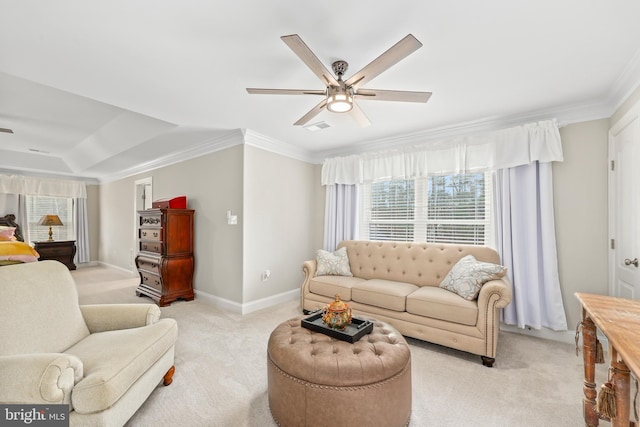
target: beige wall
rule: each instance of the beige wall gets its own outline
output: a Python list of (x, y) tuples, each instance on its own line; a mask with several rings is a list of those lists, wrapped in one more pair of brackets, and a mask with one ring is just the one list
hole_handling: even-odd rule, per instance
[(100, 261), (135, 272), (135, 267), (130, 261), (130, 251), (137, 252), (137, 243), (135, 229), (134, 184), (136, 180), (151, 177), (153, 181), (153, 200), (187, 195), (188, 207), (195, 210), (195, 268), (194, 289), (229, 300), (240, 302), (242, 297), (242, 225), (231, 227), (226, 224), (226, 211), (242, 212), (242, 175), (243, 145), (237, 145), (230, 148), (145, 173), (102, 185), (100, 191)]
[(560, 281), (568, 326), (571, 331), (581, 319), (581, 308), (574, 295), (577, 292), (586, 292), (606, 295), (608, 291), (608, 183), (608, 119), (604, 119), (568, 125), (560, 129), (563, 146), (564, 161), (553, 164), (555, 219)]
[[(323, 210), (317, 206), (317, 193), (323, 189), (318, 188), (319, 176), (319, 166), (290, 158), (250, 146), (245, 146), (244, 191), (244, 254), (243, 258), (244, 280), (243, 302), (247, 302), (298, 289), (303, 279), (301, 266), (304, 261), (313, 257), (314, 252), (322, 242), (317, 242), (317, 230), (322, 228), (322, 222), (318, 220), (317, 212)], [(270, 280), (263, 281), (261, 275), (266, 270), (270, 270), (271, 276)]]
[[(297, 289), (302, 281), (301, 262), (310, 258), (321, 243), (322, 223), (322, 208), (316, 205), (324, 202), (324, 192), (319, 196), (320, 166), (315, 165), (245, 145), (240, 143), (236, 146), (149, 172), (102, 185), (100, 189), (100, 261), (135, 272), (135, 268), (129, 261), (129, 253), (136, 248), (134, 200), (134, 184), (136, 180), (152, 177), (154, 200), (181, 195), (187, 195), (189, 208), (195, 209), (195, 256), (196, 266), (194, 286), (197, 291), (241, 305)], [(227, 224), (227, 210), (238, 216), (238, 225)], [(261, 281), (261, 272), (271, 270), (271, 279)]]

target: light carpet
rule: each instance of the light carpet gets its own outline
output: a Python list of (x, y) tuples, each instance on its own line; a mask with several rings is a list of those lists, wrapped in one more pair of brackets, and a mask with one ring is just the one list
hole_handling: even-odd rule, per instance
[[(583, 378), (582, 357), (576, 357), (574, 345), (540, 339), (501, 331), (495, 368), (484, 367), (478, 356), (413, 339), (407, 339), (411, 348), (413, 393), (411, 426), (464, 427), (470, 426), (505, 427), (585, 426), (582, 417)], [(275, 426), (268, 407), (267, 385), (266, 350), (269, 334), (279, 323), (301, 314), (298, 301), (294, 301), (243, 316), (215, 308), (196, 299), (190, 302), (178, 301), (161, 309), (162, 316), (177, 319), (180, 333), (176, 345), (176, 372), (173, 383), (167, 387), (159, 386), (126, 426), (167, 426), (256, 427)], [(78, 288), (81, 303), (106, 303), (151, 302), (148, 298), (134, 296), (138, 279), (106, 267), (87, 267), (73, 272)], [(599, 364), (599, 370), (606, 376), (606, 368)]]

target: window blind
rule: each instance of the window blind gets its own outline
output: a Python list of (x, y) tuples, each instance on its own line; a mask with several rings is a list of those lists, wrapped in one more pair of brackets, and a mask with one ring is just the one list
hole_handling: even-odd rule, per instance
[(435, 242), (483, 245), (489, 240), (491, 235), (490, 206), (490, 175), (482, 173), (474, 174), (459, 174), (439, 176), (430, 176), (428, 180), (427, 227), (426, 241)]
[(360, 237), (373, 240), (418, 241), (483, 245), (493, 245), (493, 233), (491, 218), (491, 173), (484, 173), (432, 176), (412, 179), (375, 182), (364, 185), (361, 194), (361, 218)]
[(74, 199), (65, 197), (35, 196), (26, 196), (26, 208), (29, 225), (29, 236), (25, 236), (25, 240), (30, 242), (41, 241), (45, 241), (49, 239), (49, 227), (37, 224), (43, 216), (53, 214), (58, 215), (63, 225), (52, 227), (53, 235), (54, 240), (75, 240), (75, 229), (73, 209)]

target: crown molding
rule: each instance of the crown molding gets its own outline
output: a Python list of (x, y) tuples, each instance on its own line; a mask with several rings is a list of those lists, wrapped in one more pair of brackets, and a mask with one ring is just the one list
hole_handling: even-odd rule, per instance
[(320, 163), (317, 156), (308, 150), (300, 148), (300, 147), (274, 139), (254, 131), (247, 129), (243, 129), (244, 141), (245, 144), (288, 157), (309, 163)]
[(611, 115), (613, 115), (640, 85), (640, 49), (638, 49), (622, 71), (610, 89), (608, 96), (608, 102), (611, 107)]
[(220, 136), (215, 137), (196, 147), (176, 153), (173, 153), (133, 167), (123, 170), (116, 174), (111, 174), (107, 176), (102, 176), (98, 178), (102, 184), (112, 182), (138, 174), (142, 173), (146, 173), (159, 168), (164, 167), (201, 156), (226, 149), (243, 143), (243, 136), (241, 131), (237, 129)]

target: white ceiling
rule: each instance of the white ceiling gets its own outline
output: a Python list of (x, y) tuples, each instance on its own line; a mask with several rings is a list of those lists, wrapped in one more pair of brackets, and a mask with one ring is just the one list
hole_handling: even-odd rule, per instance
[[(320, 161), (325, 156), (389, 145), (407, 135), (429, 137), (555, 117), (565, 122), (609, 116), (640, 80), (640, 4), (637, 0), (586, 2), (582, 0), (492, 0), (463, 2), (399, 0), (388, 2), (366, 0), (336, 1), (247, 0), (225, 1), (197, 0), (115, 0), (96, 2), (80, 0), (0, 0), (0, 127), (13, 129), (14, 134), (0, 133), (0, 169), (94, 178), (104, 180), (189, 153), (203, 153), (231, 133), (249, 131), (276, 144)], [(348, 116), (323, 111), (315, 120), (331, 124), (329, 128), (313, 133), (292, 124), (319, 101), (313, 96), (248, 95), (245, 87), (319, 89), (325, 86), (281, 40), (279, 36), (297, 33), (328, 68), (337, 58), (350, 62), (347, 78), (411, 32), (424, 46), (367, 84), (367, 88), (434, 92), (427, 104), (360, 101), (360, 105), (373, 124), (362, 129)]]

